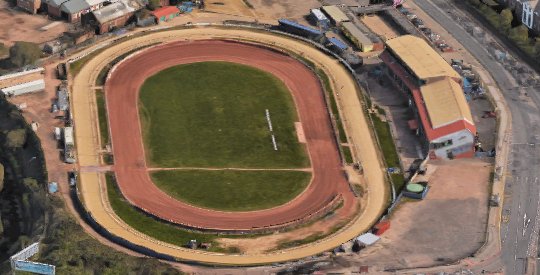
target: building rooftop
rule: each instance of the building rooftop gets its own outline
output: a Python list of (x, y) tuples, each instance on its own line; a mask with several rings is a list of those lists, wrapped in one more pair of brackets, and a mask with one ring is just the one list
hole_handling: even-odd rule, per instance
[(174, 6), (166, 6), (152, 11), (152, 13), (155, 17), (159, 19), (160, 17), (165, 16), (172, 14), (178, 13), (180, 12), (178, 8)]
[(323, 6), (321, 9), (333, 20), (337, 23), (346, 22), (350, 20), (346, 14), (340, 9), (336, 6), (332, 6), (334, 5), (330, 6)]
[(462, 89), (459, 83), (447, 76), (431, 82), (420, 87), (420, 90), (433, 130), (460, 120), (464, 120), (472, 124), (474, 124), (470, 110)]
[(318, 9), (311, 9), (312, 14), (318, 19), (316, 20), (328, 20), (328, 18)]
[(64, 3), (68, 1), (69, 0), (48, 0), (47, 3), (47, 4), (52, 6), (55, 7), (59, 7)]
[(134, 12), (140, 10), (144, 5), (140, 1), (136, 0), (121, 0), (93, 12), (94, 15), (99, 23), (102, 24), (123, 16)]
[(66, 2), (64, 2), (61, 6), (61, 10), (63, 11), (71, 14), (79, 12), (84, 10), (89, 9), (93, 6), (98, 5), (102, 3), (108, 1), (106, 0), (70, 0)]
[(373, 43), (370, 38), (359, 29), (354, 23), (350, 22), (345, 22), (341, 24), (350, 34), (362, 44), (364, 45)]
[(418, 37), (410, 35), (406, 35), (395, 38), (386, 41), (387, 46), (396, 56), (400, 58), (411, 71), (419, 78), (425, 80), (435, 77), (446, 76), (459, 79), (460, 75), (424, 40)]

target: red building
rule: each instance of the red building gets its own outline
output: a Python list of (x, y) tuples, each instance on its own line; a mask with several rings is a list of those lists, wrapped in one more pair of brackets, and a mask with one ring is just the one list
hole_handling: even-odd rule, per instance
[(410, 123), (411, 127), (417, 127), (416, 131), (423, 139), (425, 149), (432, 158), (448, 159), (474, 156), (475, 138), (477, 134), (473, 119), (461, 85), (461, 76), (423, 39), (410, 35), (406, 35), (386, 41), (387, 49), (380, 55), (386, 66), (386, 72), (394, 83), (409, 99), (410, 104), (414, 111), (417, 123)]
[(177, 7), (173, 6), (167, 6), (155, 10), (151, 13), (156, 19), (157, 22), (164, 22), (174, 18), (180, 15), (180, 11)]

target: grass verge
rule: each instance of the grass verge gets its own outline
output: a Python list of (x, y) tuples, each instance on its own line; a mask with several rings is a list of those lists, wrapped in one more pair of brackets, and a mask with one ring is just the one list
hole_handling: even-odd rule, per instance
[(271, 208), (285, 203), (293, 199), (307, 187), (311, 178), (311, 173), (296, 171), (206, 171), (194, 170), (186, 171), (178, 170), (174, 171), (159, 171), (151, 174), (154, 183), (161, 189), (173, 197), (199, 207), (208, 208), (225, 211), (250, 211)]
[(188, 231), (173, 225), (164, 223), (146, 215), (133, 207), (130, 203), (126, 201), (118, 188), (113, 173), (106, 173), (107, 191), (110, 203), (115, 213), (125, 222), (136, 230), (153, 238), (178, 246), (184, 246), (191, 240), (195, 239), (201, 242), (208, 242), (213, 244), (211, 250), (217, 251), (221, 251), (214, 240), (218, 236), (214, 234), (206, 234)]
[[(307, 167), (309, 163), (304, 147), (298, 142), (293, 122), (298, 120), (291, 94), (283, 83), (271, 74), (249, 66), (225, 62), (200, 62), (171, 67), (162, 71), (147, 79), (141, 88), (140, 97), (140, 112), (142, 119), (146, 156), (152, 166), (163, 167), (227, 167), (276, 168)], [(269, 109), (274, 135), (277, 141), (278, 151), (274, 150), (265, 113), (265, 109)]]

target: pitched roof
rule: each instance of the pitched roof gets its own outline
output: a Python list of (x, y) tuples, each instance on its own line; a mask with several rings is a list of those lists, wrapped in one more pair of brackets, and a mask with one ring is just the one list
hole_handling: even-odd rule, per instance
[(48, 0), (47, 3), (47, 4), (52, 6), (55, 7), (59, 7), (65, 2), (70, 1), (68, 0)]
[(460, 120), (464, 120), (474, 124), (470, 110), (461, 87), (456, 81), (448, 77), (444, 77), (434, 81), (430, 82), (420, 87), (420, 91), (428, 112), (431, 124), (434, 129), (447, 125)]
[(418, 37), (411, 35), (404, 35), (386, 41), (387, 46), (397, 57), (401, 59), (410, 70), (419, 78), (423, 80), (434, 77), (447, 76), (459, 79), (460, 77), (458, 73), (424, 40)]
[(175, 14), (180, 12), (178, 8), (174, 6), (167, 6), (155, 10), (151, 13), (156, 17), (159, 18), (163, 16), (166, 16), (171, 14)]
[(94, 16), (95, 16), (97, 21), (101, 24), (105, 23), (120, 17), (134, 12), (141, 9), (144, 5), (138, 0), (121, 0), (111, 4), (107, 6), (93, 12)]
[(84, 10), (89, 9), (93, 6), (98, 5), (107, 1), (108, 0), (70, 0), (66, 2), (64, 2), (61, 6), (61, 10), (63, 11), (71, 14), (79, 12)]

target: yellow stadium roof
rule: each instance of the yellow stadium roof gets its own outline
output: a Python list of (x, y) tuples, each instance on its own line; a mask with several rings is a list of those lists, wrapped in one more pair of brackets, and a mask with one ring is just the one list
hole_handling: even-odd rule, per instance
[(434, 80), (427, 84), (423, 85), (420, 89), (433, 129), (435, 129), (452, 123), (461, 120), (465, 120), (474, 125), (471, 113), (460, 84), (448, 77), (444, 77), (439, 79)]
[(395, 38), (386, 41), (387, 47), (405, 63), (407, 67), (412, 70), (417, 77), (421, 79), (426, 80), (433, 77), (446, 76), (457, 78), (460, 78), (459, 74), (425, 41), (418, 37), (411, 35), (406, 35)]

